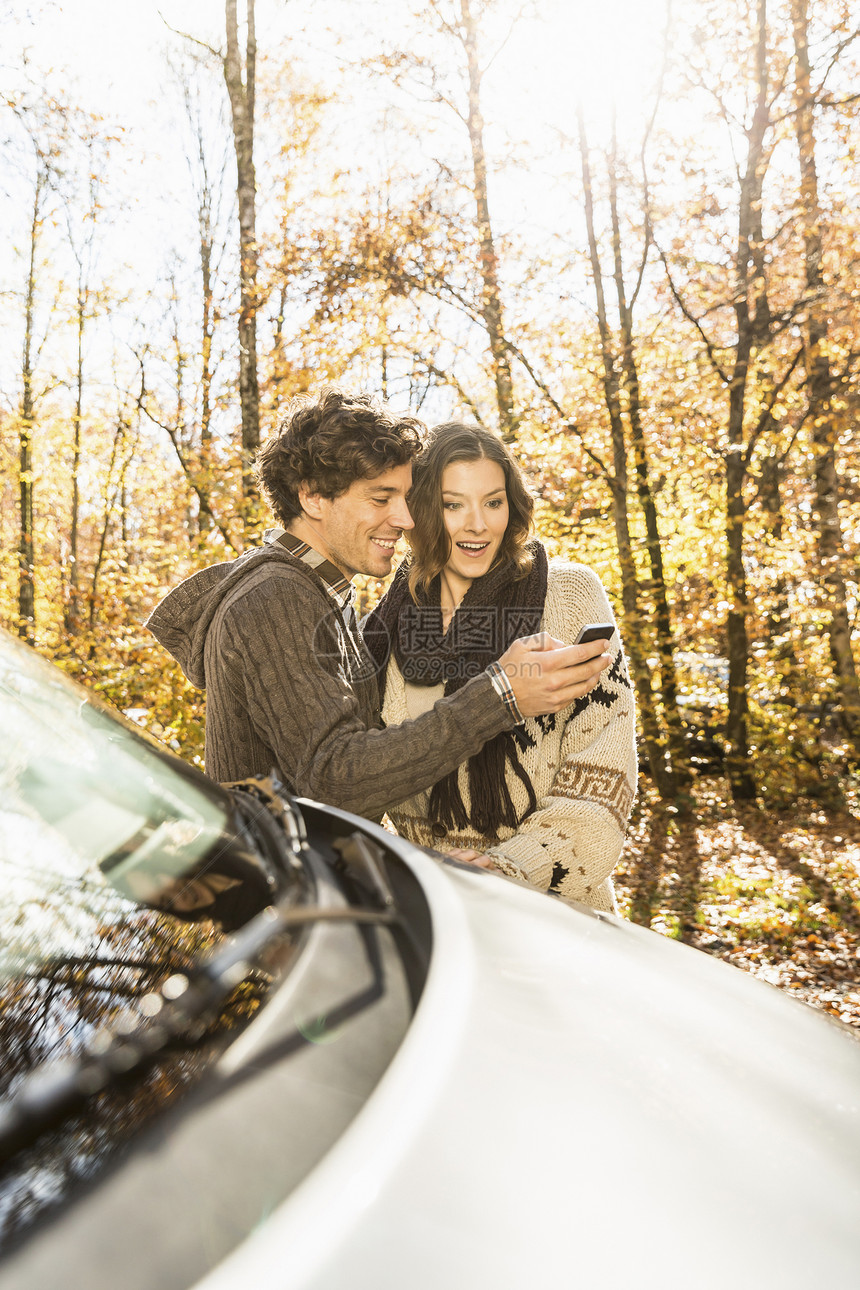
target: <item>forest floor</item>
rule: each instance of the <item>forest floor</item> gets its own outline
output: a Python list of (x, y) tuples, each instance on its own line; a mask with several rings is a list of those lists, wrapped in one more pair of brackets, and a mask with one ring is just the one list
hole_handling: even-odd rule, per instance
[(860, 809), (832, 810), (813, 802), (797, 804), (790, 812), (778, 813), (750, 804), (734, 804), (723, 780), (700, 779), (695, 788), (695, 809), (686, 817), (662, 805), (647, 780), (642, 783), (632, 817), (626, 845), (614, 877), (620, 911), (634, 921), (726, 960), (855, 1028), (860, 1039)]

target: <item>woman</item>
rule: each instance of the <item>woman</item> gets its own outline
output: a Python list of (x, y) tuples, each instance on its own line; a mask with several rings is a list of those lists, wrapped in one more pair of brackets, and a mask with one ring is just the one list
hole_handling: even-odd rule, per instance
[[(365, 623), (365, 639), (380, 671), (384, 720), (389, 726), (415, 717), (477, 675), (517, 637), (541, 630), (572, 644), (586, 623), (614, 621), (601, 581), (586, 567), (548, 558), (540, 542), (528, 540), (534, 506), (517, 465), (501, 439), (475, 425), (453, 422), (436, 427), (417, 465), (409, 505), (416, 526), (409, 536), (412, 557), (399, 568), (391, 587)], [(636, 784), (634, 700), (617, 632), (607, 648), (613, 659), (593, 691), (556, 715), (530, 719), (494, 739), (458, 771), (389, 813), (397, 831), (415, 842), (604, 910), (616, 909), (610, 874), (619, 856)]]

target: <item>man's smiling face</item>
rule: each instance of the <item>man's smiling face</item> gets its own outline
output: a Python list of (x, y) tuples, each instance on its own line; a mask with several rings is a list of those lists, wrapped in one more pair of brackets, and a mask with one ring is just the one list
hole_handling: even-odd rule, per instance
[(412, 481), (412, 465), (408, 464), (391, 468), (374, 478), (356, 480), (344, 494), (332, 499), (318, 497), (307, 498), (303, 503), (306, 515), (311, 521), (316, 539), (314, 546), (340, 569), (347, 579), (361, 573), (382, 579), (390, 573), (395, 545), (403, 532), (413, 527), (406, 500)]

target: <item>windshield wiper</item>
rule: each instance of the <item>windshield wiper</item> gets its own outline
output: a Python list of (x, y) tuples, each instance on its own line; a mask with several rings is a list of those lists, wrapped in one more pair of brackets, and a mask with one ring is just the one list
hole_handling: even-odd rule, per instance
[[(93, 1096), (149, 1066), (176, 1038), (197, 1039), (236, 986), (252, 972), (266, 953), (286, 932), (320, 922), (391, 925), (401, 921), (381, 863), (383, 851), (357, 832), (337, 845), (342, 865), (374, 902), (374, 906), (296, 906), (292, 892), (259, 913), (211, 955), (193, 964), (187, 972), (173, 973), (159, 988), (144, 995), (136, 1004), (137, 1016), (121, 1018), (103, 1032), (77, 1057), (44, 1064), (29, 1074), (10, 1097), (0, 1103), (0, 1164), (68, 1117)], [(296, 857), (310, 852), (299, 808), (279, 798), (291, 823), (289, 843)]]

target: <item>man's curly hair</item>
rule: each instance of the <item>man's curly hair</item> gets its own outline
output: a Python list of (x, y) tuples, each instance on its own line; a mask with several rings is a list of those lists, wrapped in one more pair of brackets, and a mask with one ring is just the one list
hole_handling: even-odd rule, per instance
[(372, 479), (390, 469), (410, 462), (421, 453), (424, 424), (415, 417), (397, 415), (371, 394), (351, 394), (333, 387), (325, 389), (317, 400), (302, 395), (292, 400), (276, 434), (259, 449), (254, 462), (256, 479), (279, 523), (285, 527), (300, 514), (299, 487), (304, 484), (309, 491), (331, 500), (341, 495), (358, 479)]

